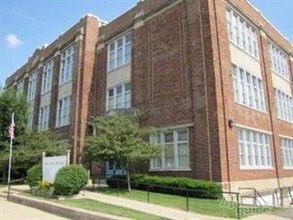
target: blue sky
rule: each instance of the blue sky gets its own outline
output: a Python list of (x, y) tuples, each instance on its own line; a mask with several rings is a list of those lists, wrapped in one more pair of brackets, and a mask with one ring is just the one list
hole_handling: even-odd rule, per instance
[[(82, 15), (89, 13), (94, 14), (104, 20), (110, 21), (112, 20), (135, 5), (138, 0), (0, 0), (0, 85), (4, 85), (7, 77), (16, 71), (16, 69), (24, 64), (37, 47), (51, 42), (79, 20)], [(262, 12), (287, 38), (293, 42), (293, 0), (250, 0), (250, 2)]]

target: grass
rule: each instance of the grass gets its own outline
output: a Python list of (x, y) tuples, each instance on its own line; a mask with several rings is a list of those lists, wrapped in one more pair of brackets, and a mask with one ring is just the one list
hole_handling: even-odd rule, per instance
[[(210, 199), (189, 198), (189, 211), (206, 215), (210, 215), (222, 217), (237, 218), (237, 207), (236, 203), (222, 200)], [(155, 204), (174, 208), (184, 210), (186, 210), (187, 202), (186, 197), (180, 196), (157, 193), (151, 192), (149, 198), (149, 202)], [(138, 190), (132, 190), (130, 193), (126, 190), (119, 190), (119, 196), (125, 198), (145, 202), (147, 202), (147, 192)], [(272, 210), (271, 208), (266, 208), (266, 210), (262, 207), (242, 206), (240, 209), (240, 216), (243, 217), (254, 214), (258, 214), (264, 211)], [(99, 188), (98, 192), (114, 196), (118, 195), (116, 189), (106, 188)]]
[[(95, 200), (87, 199), (68, 199), (63, 201), (59, 201), (55, 199), (50, 199), (42, 197), (34, 196), (29, 193), (23, 193), (27, 196), (34, 197), (68, 205), (85, 209), (129, 218), (138, 219), (162, 219), (162, 218), (148, 214), (142, 212), (136, 211), (122, 207), (99, 202)], [(215, 216), (233, 218), (237, 218), (237, 214), (236, 203), (223, 200), (209, 199), (189, 198), (189, 211), (191, 212)], [(180, 196), (157, 193), (151, 192), (149, 195), (149, 202), (151, 203), (160, 205), (177, 209), (186, 210), (186, 197)], [(109, 188), (99, 188), (97, 192), (115, 196), (119, 195), (120, 197), (139, 201), (143, 202), (147, 202), (147, 192), (139, 190), (132, 190), (130, 193), (126, 190), (120, 189), (119, 192), (115, 189)], [(240, 214), (241, 218), (246, 217), (250, 215), (257, 214), (261, 213), (265, 211), (273, 211), (278, 209), (270, 207), (262, 207), (244, 206), (240, 206)]]
[(139, 220), (149, 219), (150, 220), (160, 220), (164, 218), (161, 218), (161, 217), (149, 214), (118, 206), (100, 202), (95, 200), (89, 199), (70, 199), (62, 200), (60, 201), (54, 198), (44, 198), (46, 197), (32, 195), (31, 193), (25, 192), (22, 195), (43, 200), (48, 201), (64, 204), (70, 206), (88, 210), (97, 212), (102, 213), (129, 218)]
[(114, 205), (112, 205), (100, 202), (95, 200), (89, 199), (71, 199), (69, 200), (65, 200), (60, 203), (65, 204), (71, 206), (98, 212), (103, 213), (105, 213), (117, 216), (129, 218), (139, 220), (146, 220), (144, 219), (153, 220), (159, 220), (163, 219), (163, 218), (153, 215), (137, 211)]

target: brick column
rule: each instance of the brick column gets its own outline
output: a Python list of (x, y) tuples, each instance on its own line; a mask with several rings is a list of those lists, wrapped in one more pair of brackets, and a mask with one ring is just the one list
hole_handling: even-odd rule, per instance
[(52, 58), (54, 63), (52, 81), (51, 97), (50, 106), (50, 113), (49, 130), (54, 130), (55, 126), (56, 126), (57, 108), (58, 97), (59, 85), (60, 64), (60, 52), (58, 49), (54, 54), (53, 58)]
[(37, 71), (36, 69), (37, 75), (36, 87), (35, 96), (34, 105), (34, 109), (33, 116), (34, 114), (33, 121), (33, 130), (38, 130), (39, 116), (40, 103), (41, 95), (42, 84), (43, 70), (43, 63), (42, 65), (41, 61), (37, 67)]

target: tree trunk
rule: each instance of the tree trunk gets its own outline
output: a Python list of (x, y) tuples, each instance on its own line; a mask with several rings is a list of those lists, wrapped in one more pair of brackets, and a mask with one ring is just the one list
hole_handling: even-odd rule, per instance
[(131, 190), (130, 177), (130, 173), (128, 169), (126, 171), (127, 177), (127, 181), (128, 189), (129, 193)]

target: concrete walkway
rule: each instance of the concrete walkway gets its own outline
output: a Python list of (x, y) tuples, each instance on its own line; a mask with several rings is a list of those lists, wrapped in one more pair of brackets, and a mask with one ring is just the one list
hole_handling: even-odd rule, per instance
[(41, 219), (46, 220), (66, 220), (66, 218), (64, 218), (45, 212), (32, 208), (7, 201), (6, 198), (1, 198), (0, 196), (0, 219), (3, 220), (20, 220), (18, 219), (27, 220), (37, 220)]
[[(180, 220), (221, 220), (228, 220), (228, 218), (224, 218), (209, 216), (188, 212), (182, 210), (170, 208), (153, 204), (149, 204), (144, 202), (126, 199), (114, 196), (111, 196), (95, 192), (93, 192), (82, 190), (80, 194), (79, 198), (86, 198), (91, 199), (110, 204), (116, 205), (127, 208), (155, 215), (160, 216), (165, 219)], [(293, 216), (288, 218), (281, 215), (276, 216), (275, 213), (269, 214), (263, 214), (251, 216), (244, 219), (245, 220), (284, 220), (293, 219)], [(20, 191), (29, 190), (28, 186), (23, 185), (19, 186), (13, 186), (13, 189)]]
[(164, 218), (176, 220), (180, 219), (189, 220), (219, 220), (228, 219), (226, 218), (222, 218), (210, 216), (202, 215), (184, 211), (177, 209), (170, 208), (153, 204), (150, 204), (143, 202), (112, 196), (106, 195), (101, 193), (85, 191), (81, 191), (81, 195), (82, 194), (84, 198), (88, 198), (91, 199), (110, 204), (121, 206), (127, 208), (144, 212), (155, 215), (160, 216)]

